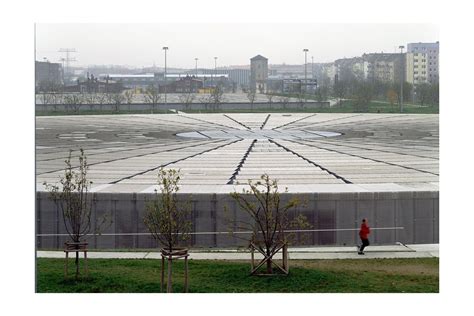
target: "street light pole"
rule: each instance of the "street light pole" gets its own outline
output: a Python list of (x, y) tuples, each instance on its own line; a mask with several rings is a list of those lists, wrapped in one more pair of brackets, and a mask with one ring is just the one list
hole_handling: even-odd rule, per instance
[(401, 66), (400, 81), (400, 113), (404, 112), (403, 111), (403, 86), (404, 78), (403, 55), (403, 51), (404, 47), (402, 44), (400, 47), (399, 45), (400, 53), (400, 59), (401, 63), (400, 68)]
[(214, 77), (216, 77), (217, 73), (217, 58), (219, 57), (214, 57), (215, 63)]
[(198, 58), (195, 58), (195, 68), (196, 78), (198, 73), (197, 68)]
[(304, 50), (303, 48), (303, 50), (305, 54), (305, 60), (304, 77), (304, 84), (305, 86), (304, 91), (306, 96), (307, 82), (307, 52), (310, 50), (305, 48)]
[(165, 85), (164, 89), (165, 93), (165, 107), (167, 104), (167, 53), (168, 47), (163, 47), (163, 49), (165, 53), (165, 72), (164, 77), (165, 81)]

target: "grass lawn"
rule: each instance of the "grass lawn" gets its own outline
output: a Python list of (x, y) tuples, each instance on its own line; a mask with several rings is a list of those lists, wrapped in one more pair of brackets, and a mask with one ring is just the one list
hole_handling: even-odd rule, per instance
[[(250, 264), (246, 261), (222, 261), (190, 260), (189, 265), (189, 288), (191, 293), (276, 293), (308, 293), (312, 292), (327, 293), (403, 293), (439, 293), (439, 258), (424, 258), (422, 259), (385, 259), (337, 260), (290, 260), (290, 274), (286, 276), (281, 275), (269, 277), (259, 276), (249, 276)], [(76, 282), (72, 275), (65, 281), (63, 275), (64, 260), (38, 258), (37, 263), (37, 292), (42, 293), (50, 292), (73, 293), (83, 292), (90, 293), (160, 293), (160, 260), (148, 259), (89, 259), (89, 278), (83, 278)], [(173, 265), (174, 292), (183, 292), (183, 262), (179, 261)], [(68, 268), (74, 272), (74, 264), (72, 258)]]

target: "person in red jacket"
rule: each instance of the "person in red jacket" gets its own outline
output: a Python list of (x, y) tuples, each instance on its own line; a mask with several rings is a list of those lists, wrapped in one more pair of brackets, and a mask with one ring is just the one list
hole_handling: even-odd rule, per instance
[(362, 221), (361, 227), (359, 233), (360, 238), (362, 242), (362, 246), (357, 246), (358, 248), (358, 254), (360, 255), (364, 255), (364, 253), (363, 251), (365, 247), (369, 246), (370, 242), (369, 244), (368, 236), (370, 233), (370, 228), (369, 228), (367, 219), (363, 218)]

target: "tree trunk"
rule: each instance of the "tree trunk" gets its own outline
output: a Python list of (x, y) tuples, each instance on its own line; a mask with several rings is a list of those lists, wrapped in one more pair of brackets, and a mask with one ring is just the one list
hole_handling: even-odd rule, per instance
[(172, 291), (172, 260), (170, 255), (170, 259), (168, 261), (168, 274), (167, 289), (167, 293), (171, 293)]
[[(266, 266), (267, 274), (273, 274), (272, 263), (270, 258), (268, 261), (267, 259)], [(267, 257), (271, 256), (270, 255), (270, 251), (271, 250), (267, 249)]]
[(79, 253), (77, 250), (76, 255), (75, 261), (76, 271), (75, 275), (76, 281), (79, 277)]

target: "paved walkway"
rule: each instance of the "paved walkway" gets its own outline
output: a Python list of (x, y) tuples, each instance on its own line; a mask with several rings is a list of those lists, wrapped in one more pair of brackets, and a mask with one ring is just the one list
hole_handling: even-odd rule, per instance
[[(422, 258), (439, 257), (439, 244), (414, 244), (408, 245), (398, 244), (396, 245), (372, 246), (367, 247), (365, 251), (365, 255), (358, 255), (355, 247), (319, 247), (297, 248), (290, 248), (289, 253), (290, 259), (370, 259), (393, 258)], [(250, 253), (245, 251), (229, 250), (217, 250), (211, 249), (202, 250), (192, 249), (190, 252), (190, 259), (203, 260), (250, 260)], [(87, 258), (118, 259), (157, 259), (161, 258), (159, 252), (121, 252), (99, 251), (90, 251)], [(64, 258), (64, 251), (37, 251), (37, 258)]]

